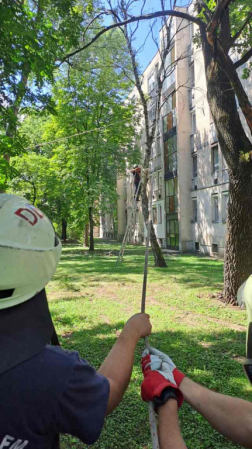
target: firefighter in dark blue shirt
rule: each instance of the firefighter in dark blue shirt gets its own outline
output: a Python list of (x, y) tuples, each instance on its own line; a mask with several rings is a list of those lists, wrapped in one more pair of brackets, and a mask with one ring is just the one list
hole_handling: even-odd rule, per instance
[(138, 339), (152, 333), (148, 314), (138, 314), (128, 320), (120, 336), (98, 371), (93, 368), (74, 351), (66, 351), (58, 347), (50, 345), (54, 330), (45, 292), (45, 287), (55, 273), (61, 255), (61, 243), (55, 233), (51, 223), (44, 214), (21, 197), (2, 194), (0, 198), (0, 399), (0, 448), (21, 449), (59, 449), (59, 433), (68, 433), (81, 439), (84, 443), (91, 444), (98, 439), (106, 416), (118, 405), (128, 385), (132, 370), (135, 349)]

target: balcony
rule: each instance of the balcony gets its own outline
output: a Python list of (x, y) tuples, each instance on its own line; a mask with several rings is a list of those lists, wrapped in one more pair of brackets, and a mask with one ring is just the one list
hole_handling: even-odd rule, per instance
[(227, 183), (229, 182), (229, 178), (228, 169), (223, 169), (222, 172), (222, 183)]
[(193, 44), (190, 44), (188, 47), (188, 58), (189, 64), (192, 64), (194, 61), (193, 54), (194, 56), (194, 48)]
[(198, 181), (197, 177), (193, 178), (192, 179), (192, 190), (197, 190), (198, 182)]
[(195, 105), (195, 94), (193, 89), (190, 89), (189, 92), (189, 108), (192, 109)]
[(212, 144), (219, 141), (218, 140), (218, 139), (215, 126), (214, 123), (211, 123), (210, 128), (210, 144)]

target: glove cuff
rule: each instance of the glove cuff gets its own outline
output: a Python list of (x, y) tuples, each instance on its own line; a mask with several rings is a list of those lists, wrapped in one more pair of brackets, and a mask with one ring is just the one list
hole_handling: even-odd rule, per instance
[(177, 386), (179, 387), (183, 379), (186, 377), (185, 374), (180, 371), (176, 368), (173, 371), (174, 380), (175, 380)]
[(183, 402), (183, 395), (177, 386), (169, 381), (157, 371), (150, 371), (146, 376), (144, 380), (141, 385), (141, 395), (143, 400), (147, 402), (153, 401), (154, 397), (159, 397), (164, 389), (168, 387), (172, 387), (175, 391), (177, 397), (178, 405), (179, 409)]

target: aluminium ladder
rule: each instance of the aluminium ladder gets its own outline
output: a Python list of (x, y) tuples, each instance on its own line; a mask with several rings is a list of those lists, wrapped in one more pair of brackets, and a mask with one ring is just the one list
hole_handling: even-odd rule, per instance
[(132, 206), (125, 233), (121, 247), (118, 255), (117, 262), (122, 262), (125, 249), (126, 246), (129, 240), (131, 234), (134, 231), (136, 223), (137, 201), (138, 196), (140, 191), (140, 188), (142, 180), (140, 179), (137, 190), (134, 195), (134, 199), (132, 205)]

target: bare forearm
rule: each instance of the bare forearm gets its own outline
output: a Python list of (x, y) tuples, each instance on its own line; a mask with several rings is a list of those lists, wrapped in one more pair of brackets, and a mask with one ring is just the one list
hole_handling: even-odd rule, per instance
[(246, 448), (252, 448), (252, 404), (244, 400), (219, 394), (205, 388), (199, 385), (187, 378), (185, 378), (181, 383), (180, 388), (184, 396), (184, 399), (210, 423), (212, 427), (232, 441)]
[(178, 412), (177, 401), (174, 399), (170, 399), (167, 403), (159, 408), (158, 414), (159, 418), (158, 427), (159, 441), (160, 449), (186, 449), (186, 446), (183, 440), (180, 430), (178, 416)]
[(110, 385), (110, 393), (107, 414), (111, 413), (121, 400), (130, 380), (134, 359), (134, 353), (137, 341), (125, 332), (123, 331), (103, 363), (98, 371), (103, 375), (108, 378)]

